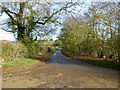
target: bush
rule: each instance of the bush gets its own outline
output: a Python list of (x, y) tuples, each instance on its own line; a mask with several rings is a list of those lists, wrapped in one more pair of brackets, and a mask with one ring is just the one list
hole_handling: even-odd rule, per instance
[[(3, 59), (1, 60), (5, 62), (8, 61), (14, 61), (26, 58), (35, 58), (40, 55), (42, 55), (46, 53), (48, 53), (48, 45), (49, 45), (51, 44), (47, 44), (44, 42), (32, 41), (28, 40), (30, 41), (26, 40), (22, 40), (24, 41), (0, 41), (0, 48), (1, 50), (0, 55), (0, 59)], [(49, 52), (51, 53), (53, 53), (58, 49), (51, 46), (49, 46), (51, 51)]]
[(26, 46), (28, 50), (28, 54), (30, 58), (36, 58), (36, 56), (38, 56), (43, 49), (41, 45), (37, 42), (35, 41), (31, 41), (33, 42), (26, 43)]
[(28, 56), (26, 47), (24, 45), (17, 41), (0, 41), (1, 53), (0, 54), (2, 55), (0, 55), (3, 61), (13, 61), (25, 58), (29, 57)]

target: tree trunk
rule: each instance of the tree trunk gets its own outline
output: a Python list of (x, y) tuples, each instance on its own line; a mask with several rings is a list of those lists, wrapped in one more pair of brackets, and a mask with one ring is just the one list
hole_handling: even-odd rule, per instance
[(119, 14), (120, 10), (120, 2), (118, 2), (118, 59), (120, 62), (120, 12)]
[(80, 53), (80, 45), (77, 45), (79, 50)]
[(17, 38), (18, 40), (22, 40), (23, 39), (25, 34), (24, 30), (25, 29), (20, 26), (18, 26), (18, 30), (17, 34), (18, 34)]
[(22, 40), (24, 37), (25, 33), (24, 29), (22, 25), (22, 17), (23, 19), (22, 15), (23, 17), (23, 12), (25, 5), (25, 3), (23, 2), (21, 3), (20, 4), (20, 8), (19, 13), (17, 19), (18, 17), (18, 35), (17, 39), (20, 40)]

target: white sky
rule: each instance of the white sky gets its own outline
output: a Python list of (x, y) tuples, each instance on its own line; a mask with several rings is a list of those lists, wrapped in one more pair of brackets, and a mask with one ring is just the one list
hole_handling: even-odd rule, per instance
[[(16, 40), (13, 34), (9, 32), (3, 31), (5, 30), (0, 29), (0, 40), (4, 40), (15, 41)], [(7, 15), (3, 13), (4, 14), (0, 17), (0, 21), (4, 21), (4, 19), (8, 18), (8, 16)], [(1, 25), (0, 28), (2, 28)], [(0, 22), (1, 23), (3, 22)]]
[(9, 32), (4, 31), (0, 29), (0, 40), (4, 40), (15, 41), (16, 40), (13, 34)]

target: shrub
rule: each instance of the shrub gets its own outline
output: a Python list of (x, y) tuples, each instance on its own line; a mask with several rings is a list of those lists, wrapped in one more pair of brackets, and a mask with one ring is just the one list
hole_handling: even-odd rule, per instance
[(29, 57), (34, 58), (40, 54), (40, 53), (43, 49), (39, 43), (35, 41), (33, 41), (25, 44), (28, 50), (28, 53)]
[(0, 55), (3, 61), (13, 61), (25, 58), (29, 57), (28, 56), (26, 47), (24, 45), (17, 41), (0, 41), (1, 53), (0, 54), (2, 55)]

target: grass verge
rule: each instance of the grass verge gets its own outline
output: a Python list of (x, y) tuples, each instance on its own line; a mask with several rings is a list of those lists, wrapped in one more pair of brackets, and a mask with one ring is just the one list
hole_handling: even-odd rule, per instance
[(63, 54), (74, 59), (75, 60), (81, 61), (85, 63), (91, 64), (103, 67), (117, 70), (120, 70), (120, 62), (111, 61), (105, 60), (103, 60), (99, 58), (95, 58), (84, 56), (80, 56), (76, 55), (78, 56), (68, 53), (67, 53), (64, 51), (62, 51)]
[(9, 61), (2, 63), (2, 67), (12, 67), (22, 65), (31, 65), (36, 64), (40, 61), (36, 59), (20, 59), (22, 60), (13, 61)]
[(101, 61), (103, 60), (100, 61), (96, 60), (82, 59), (77, 59), (77, 60), (87, 63), (99, 66), (112, 69), (119, 70), (120, 70), (120, 63), (119, 62), (109, 61)]

